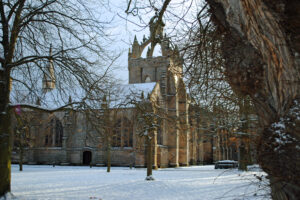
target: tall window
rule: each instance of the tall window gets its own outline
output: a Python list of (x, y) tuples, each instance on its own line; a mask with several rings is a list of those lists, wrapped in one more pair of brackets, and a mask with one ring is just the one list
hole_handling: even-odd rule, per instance
[(45, 145), (47, 146), (49, 141), (48, 136), (47, 134), (45, 137)]
[[(49, 123), (46, 130), (45, 141), (44, 140), (45, 145), (50, 147), (54, 145), (57, 147), (61, 147), (62, 145), (63, 132), (63, 128), (62, 124), (59, 119), (53, 118), (52, 118)], [(53, 145), (53, 139), (55, 143)]]
[(124, 134), (123, 137), (124, 143), (124, 147), (132, 147), (133, 145), (133, 124), (126, 118), (124, 118), (123, 125)]
[(121, 147), (121, 119), (120, 119), (115, 123), (114, 127), (112, 141), (112, 147)]
[(140, 68), (140, 78), (142, 84), (143, 81), (143, 68)]
[(53, 131), (54, 125), (54, 119), (52, 118), (47, 125), (45, 139), (45, 146), (51, 147), (52, 145), (53, 133), (55, 132)]
[(62, 124), (57, 118), (55, 121), (55, 146), (60, 147), (62, 146), (63, 129), (63, 128)]
[(163, 143), (163, 137), (161, 128), (160, 125), (157, 129), (157, 144), (162, 145)]

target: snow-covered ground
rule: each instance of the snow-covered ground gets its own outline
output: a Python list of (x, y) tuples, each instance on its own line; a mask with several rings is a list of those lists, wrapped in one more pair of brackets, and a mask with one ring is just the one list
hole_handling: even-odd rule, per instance
[(96, 167), (90, 168), (86, 166), (60, 166), (24, 165), (24, 172), (18, 172), (18, 165), (12, 165), (12, 193), (18, 199), (30, 200), (33, 199), (68, 199), (73, 200), (77, 199), (84, 200), (92, 199), (103, 200), (145, 200), (149, 199), (154, 200), (164, 199), (177, 200), (201, 200), (222, 199), (226, 200), (241, 199), (271, 199), (267, 194), (269, 189), (264, 181), (260, 181), (255, 176), (264, 176), (265, 174), (256, 168), (247, 172), (241, 172), (236, 169), (230, 170), (219, 169), (215, 170), (213, 166), (198, 166), (179, 168), (170, 168), (152, 171), (155, 181), (145, 181), (146, 169), (131, 169), (124, 167), (113, 167), (110, 173), (107, 173), (105, 167)]

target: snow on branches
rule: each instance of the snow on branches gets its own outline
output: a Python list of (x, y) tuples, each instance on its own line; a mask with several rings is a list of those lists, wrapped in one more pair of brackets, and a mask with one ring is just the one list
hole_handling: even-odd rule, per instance
[(284, 150), (287, 146), (292, 147), (299, 151), (300, 149), (299, 141), (296, 137), (291, 135), (290, 132), (300, 128), (300, 105), (299, 100), (295, 100), (293, 104), (293, 105), (285, 116), (280, 118), (281, 119), (277, 122), (272, 123), (270, 127), (270, 131), (274, 134), (270, 138), (274, 147), (274, 151), (276, 151), (280, 153), (282, 153), (286, 150)]

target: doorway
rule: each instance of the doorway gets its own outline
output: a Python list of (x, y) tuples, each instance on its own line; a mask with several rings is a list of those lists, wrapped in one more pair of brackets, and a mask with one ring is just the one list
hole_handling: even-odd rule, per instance
[(91, 151), (84, 151), (83, 154), (83, 165), (90, 165), (92, 159), (92, 155)]

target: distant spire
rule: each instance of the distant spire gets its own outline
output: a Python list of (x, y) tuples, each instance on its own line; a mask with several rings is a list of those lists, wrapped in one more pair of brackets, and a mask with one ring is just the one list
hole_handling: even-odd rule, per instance
[(103, 95), (102, 100), (102, 104), (101, 105), (102, 109), (107, 109), (107, 99), (106, 95)]
[(141, 99), (144, 99), (144, 92), (142, 90), (141, 95)]
[(49, 52), (49, 56), (52, 56), (52, 42), (50, 45)]
[(138, 41), (136, 36), (135, 34), (133, 45), (138, 45)]
[(179, 56), (179, 49), (177, 45), (175, 45), (174, 51), (174, 55), (177, 56)]
[(147, 94), (147, 99), (150, 100), (150, 93)]
[(69, 104), (72, 103), (72, 97), (70, 95), (69, 98), (68, 102)]
[(179, 46), (175, 45), (175, 51), (178, 51), (178, 47)]
[(107, 101), (106, 95), (103, 95), (102, 101), (105, 102)]
[(140, 57), (141, 52), (140, 51), (140, 45), (137, 39), (136, 35), (135, 34), (134, 40), (132, 46), (132, 51), (129, 55), (130, 58), (136, 58)]
[(151, 53), (151, 49), (152, 48), (148, 47), (147, 52), (147, 57), (152, 57)]
[[(49, 70), (48, 68), (49, 71), (54, 70), (53, 64), (52, 51), (52, 44), (50, 44), (49, 53), (49, 58), (50, 56), (49, 63)], [(51, 75), (51, 72), (50, 73)]]
[(36, 100), (36, 105), (39, 105), (40, 107), (41, 103), (40, 98), (38, 96)]
[(44, 92), (48, 92), (50, 90), (55, 88), (55, 84), (56, 82), (54, 68), (52, 54), (52, 44), (50, 44), (49, 51), (49, 60), (48, 64), (43, 72), (43, 85), (42, 87)]

